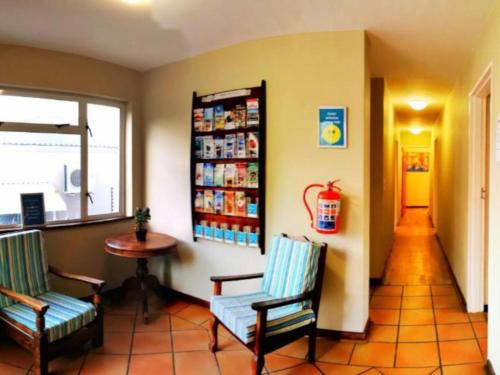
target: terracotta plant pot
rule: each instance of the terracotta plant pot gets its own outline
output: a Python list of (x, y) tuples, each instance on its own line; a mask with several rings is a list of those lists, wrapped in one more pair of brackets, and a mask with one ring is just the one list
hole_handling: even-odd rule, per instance
[(147, 230), (145, 229), (139, 229), (141, 230), (136, 230), (136, 232), (135, 232), (137, 240), (142, 242), (146, 241)]

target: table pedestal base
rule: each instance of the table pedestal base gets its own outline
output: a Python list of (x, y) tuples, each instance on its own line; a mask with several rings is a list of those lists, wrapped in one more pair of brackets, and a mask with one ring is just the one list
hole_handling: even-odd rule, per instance
[(140, 294), (144, 324), (148, 324), (149, 320), (148, 297), (148, 290), (152, 290), (161, 298), (163, 298), (160, 287), (160, 284), (156, 276), (150, 274), (147, 265), (147, 258), (137, 258), (137, 264), (136, 275), (125, 280), (122, 285), (120, 299), (124, 298), (126, 294), (129, 290), (138, 290)]

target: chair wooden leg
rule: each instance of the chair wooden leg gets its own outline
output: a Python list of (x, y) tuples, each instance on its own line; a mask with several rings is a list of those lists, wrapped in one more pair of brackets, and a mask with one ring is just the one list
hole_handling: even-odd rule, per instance
[(310, 332), (308, 338), (308, 353), (307, 358), (309, 363), (313, 363), (315, 362), (316, 348), (316, 343), (317, 331), (316, 327), (313, 327)]
[(210, 321), (210, 328), (209, 332), (210, 334), (210, 338), (209, 351), (210, 349), (213, 354), (219, 350), (218, 345), (218, 328), (220, 323), (218, 319), (213, 314), (212, 317)]
[(48, 344), (46, 335), (44, 333), (43, 335), (35, 336), (35, 345), (33, 353), (34, 357), (34, 365), (35, 375), (48, 375), (48, 363), (47, 348)]
[(102, 347), (104, 339), (104, 326), (103, 311), (102, 307), (99, 306), (97, 315), (96, 319), (97, 329), (96, 337), (92, 340), (92, 344), (93, 348), (98, 348)]
[(264, 355), (262, 352), (258, 352), (260, 353), (255, 354), (253, 358), (252, 366), (253, 374), (256, 375), (261, 375), (263, 370), (265, 361)]

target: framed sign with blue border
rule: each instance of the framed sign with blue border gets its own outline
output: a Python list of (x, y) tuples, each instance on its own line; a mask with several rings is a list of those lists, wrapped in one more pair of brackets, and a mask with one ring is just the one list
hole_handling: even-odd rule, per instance
[(318, 146), (322, 148), (347, 148), (347, 107), (319, 107), (318, 140)]
[(45, 218), (44, 197), (44, 193), (25, 193), (20, 195), (21, 197), (21, 209), (22, 223), (23, 227), (41, 226), (45, 225)]

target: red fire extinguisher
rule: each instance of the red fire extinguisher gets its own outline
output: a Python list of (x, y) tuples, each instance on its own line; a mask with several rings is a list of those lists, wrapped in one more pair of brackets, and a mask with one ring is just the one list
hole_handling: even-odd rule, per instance
[[(311, 222), (311, 228), (315, 229), (318, 233), (325, 234), (334, 234), (338, 232), (340, 227), (340, 218), (339, 218), (341, 202), (340, 188), (334, 185), (341, 180), (336, 180), (327, 182), (326, 186), (322, 184), (312, 184), (306, 187), (303, 193), (303, 202), (309, 214)], [(315, 225), (312, 212), (307, 202), (307, 191), (314, 187), (325, 188), (327, 189), (319, 192), (317, 196), (317, 208), (316, 225)]]

